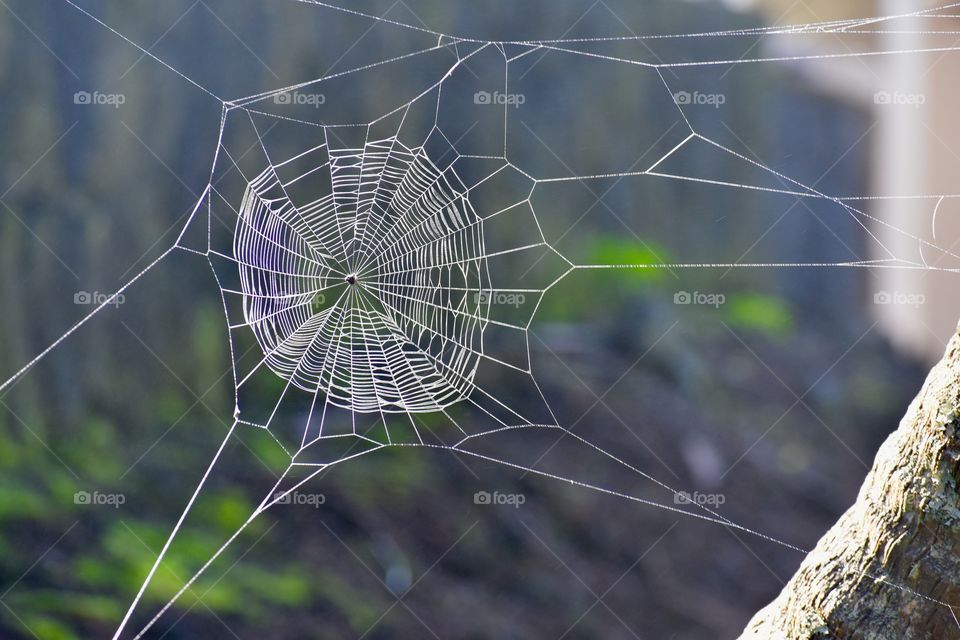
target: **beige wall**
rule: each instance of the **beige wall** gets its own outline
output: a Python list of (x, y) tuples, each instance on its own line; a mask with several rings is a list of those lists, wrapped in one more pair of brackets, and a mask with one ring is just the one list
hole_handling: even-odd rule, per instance
[[(762, 10), (770, 19), (778, 24), (796, 24), (857, 18), (890, 13), (890, 11), (878, 11), (880, 5), (884, 4), (882, 0), (751, 0), (753, 4)], [(931, 7), (943, 4), (925, 0), (910, 3), (922, 7)]]
[[(815, 88), (868, 109), (874, 127), (871, 138), (871, 196), (960, 195), (960, 50), (911, 54), (832, 59), (797, 63), (798, 70)], [(932, 361), (940, 356), (960, 317), (960, 275), (927, 269), (876, 269), (866, 280), (865, 304), (870, 305), (882, 329), (899, 348)], [(960, 244), (960, 198), (936, 199), (908, 198), (866, 201), (860, 208), (881, 220), (870, 227), (887, 251), (877, 243), (869, 258), (885, 259), (893, 256), (942, 268), (960, 268)], [(772, 23), (785, 25), (874, 16), (904, 14), (944, 4), (928, 0), (754, 0)], [(768, 47), (799, 54), (889, 50), (896, 51), (960, 47), (960, 37), (955, 35), (900, 34), (867, 35), (772, 36)], [(911, 31), (960, 31), (960, 19), (910, 18), (887, 22), (888, 30)], [(914, 104), (878, 104), (877, 92), (910, 97)], [(922, 239), (948, 251), (922, 246)]]
[[(960, 95), (960, 52), (938, 52), (922, 55), (918, 70), (923, 83), (926, 101), (915, 116), (919, 124), (915, 127), (922, 153), (921, 169), (918, 179), (922, 191), (929, 194), (960, 194)], [(955, 330), (960, 313), (960, 274), (931, 271), (915, 273), (910, 285), (926, 296), (926, 302), (905, 337), (927, 356), (934, 357), (941, 355), (946, 341)], [(960, 258), (950, 254), (960, 254), (960, 198), (951, 198), (941, 202), (934, 221), (933, 212), (937, 207), (937, 201), (925, 201), (916, 213), (917, 219), (925, 223), (917, 234), (946, 250), (923, 252), (927, 263), (940, 268), (960, 268)], [(926, 48), (960, 47), (960, 38), (951, 35), (926, 37)], [(894, 153), (881, 161), (892, 171), (909, 171), (911, 158)], [(952, 23), (953, 30), (960, 30), (960, 19)]]

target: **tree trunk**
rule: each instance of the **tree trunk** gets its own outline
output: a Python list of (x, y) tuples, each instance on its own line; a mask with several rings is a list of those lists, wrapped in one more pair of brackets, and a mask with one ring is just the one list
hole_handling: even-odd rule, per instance
[(852, 508), (824, 535), (777, 598), (754, 616), (741, 636), (741, 640), (796, 640), (838, 638), (910, 640), (960, 638), (960, 614), (953, 613), (960, 605), (960, 501), (957, 494), (960, 475), (960, 333), (951, 340), (943, 360), (935, 366), (895, 432), (884, 442)]

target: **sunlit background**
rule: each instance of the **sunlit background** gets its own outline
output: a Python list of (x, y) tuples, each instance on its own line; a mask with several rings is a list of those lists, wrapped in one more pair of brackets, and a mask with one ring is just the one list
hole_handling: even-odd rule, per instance
[[(760, 35), (754, 28), (909, 13), (936, 6), (926, 2), (575, 0), (512, 3), (387, 0), (348, 4), (354, 10), (456, 36), (496, 41), (699, 33), (695, 37), (615, 41), (592, 52), (667, 66), (660, 69), (549, 50), (534, 51), (514, 66), (510, 86), (524, 101), (509, 108), (508, 156), (537, 179), (646, 169), (689, 133), (674, 102), (681, 101), (693, 130), (741, 155), (736, 157), (705, 143), (690, 144), (657, 168), (664, 175), (542, 183), (530, 201), (549, 243), (578, 263), (836, 263), (895, 258), (941, 268), (957, 268), (960, 140), (956, 111), (960, 10), (868, 25), (843, 33)], [(442, 450), (401, 449), (377, 452), (332, 468), (308, 483), (300, 503), (277, 505), (258, 518), (152, 629), (150, 638), (731, 638), (779, 591), (804, 555), (739, 530)], [(528, 334), (533, 371), (560, 423), (662, 483), (705, 499), (729, 520), (800, 548), (810, 548), (853, 500), (877, 448), (899, 419), (960, 318), (954, 274), (929, 269), (720, 267), (576, 272), (547, 293)], [(247, 96), (387, 60), (437, 43), (437, 36), (296, 0), (77, 1), (115, 33), (64, 1), (0, 0), (0, 382), (17, 370), (174, 243), (209, 180), (220, 124), (220, 99)], [(65, 640), (110, 637), (233, 420), (234, 390), (220, 291), (203, 257), (175, 251), (0, 397), (0, 637)], [(141, 627), (247, 518), (286, 461), (273, 440), (250, 428), (233, 440), (134, 615)], [(500, 459), (673, 506), (675, 496), (624, 466), (554, 436), (514, 435), (489, 445)], [(432, 70), (356, 72), (321, 93), (324, 107), (369, 120), (396, 107)], [(450, 103), (442, 124), (467, 136), (471, 108)], [(791, 179), (865, 212), (856, 216), (829, 199), (796, 197)], [(536, 400), (504, 382), (496, 393), (521, 411)], [(502, 495), (502, 504), (486, 504), (477, 495)], [(490, 90), (478, 65), (476, 91)], [(422, 419), (442, 434), (443, 420)]]

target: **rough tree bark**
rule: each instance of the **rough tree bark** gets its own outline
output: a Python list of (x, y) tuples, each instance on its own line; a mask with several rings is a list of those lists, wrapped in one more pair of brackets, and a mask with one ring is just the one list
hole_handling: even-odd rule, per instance
[(838, 638), (915, 640), (960, 638), (960, 510), (958, 483), (960, 472), (960, 332), (951, 340), (943, 360), (933, 368), (920, 392), (910, 406), (899, 427), (883, 444), (854, 504), (822, 538), (777, 598), (753, 617), (740, 640), (795, 640)]

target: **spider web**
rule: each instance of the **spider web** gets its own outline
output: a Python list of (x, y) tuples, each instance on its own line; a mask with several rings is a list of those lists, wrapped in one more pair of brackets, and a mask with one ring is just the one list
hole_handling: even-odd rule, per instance
[[(437, 38), (434, 46), (253, 96), (224, 100), (75, 4), (65, 1), (223, 104), (218, 143), (208, 184), (176, 243), (0, 386), (7, 387), (174, 251), (191, 253), (207, 261), (219, 288), (228, 325), (235, 394), (234, 421), (115, 633), (119, 639), (228, 442), (242, 429), (258, 429), (272, 437), (289, 456), (289, 465), (253, 513), (134, 637), (140, 638), (259, 515), (327, 468), (388, 447), (416, 447), (448, 450), (638, 503), (730, 527), (804, 554), (806, 550), (732, 521), (702, 504), (676, 502), (677, 490), (561, 425), (533, 373), (528, 332), (545, 295), (571, 274), (584, 270), (766, 269), (823, 269), (876, 268), (957, 271), (928, 263), (923, 250), (955, 258), (960, 256), (859, 209), (862, 198), (830, 195), (772, 169), (702, 134), (664, 73), (667, 69), (783, 61), (786, 57), (670, 62), (646, 60), (646, 43), (658, 40), (826, 33), (863, 34), (928, 32), (895, 30), (890, 24), (901, 18), (949, 19), (959, 3), (899, 16), (691, 34), (492, 42), (457, 36), (313, 0), (296, 1)], [(725, 261), (595, 265), (566, 254), (548, 239), (534, 196), (553, 183), (635, 178), (680, 181), (826, 201), (856, 223), (881, 257), (869, 260), (749, 263)], [(643, 167), (608, 166), (597, 172), (544, 174), (509, 144), (512, 111), (521, 95), (510, 93), (516, 69), (548, 51), (601, 65), (633, 65), (655, 88), (654, 98), (679, 121), (652, 144), (656, 159)], [(476, 444), (492, 435), (524, 430), (554, 432), (661, 489), (670, 502), (652, 500), (492, 456)], [(391, 74), (417, 73), (410, 95), (390, 97), (394, 106), (365, 120), (357, 120), (340, 82), (357, 74), (385, 71)], [(766, 179), (750, 185), (679, 171), (673, 161), (689, 153), (719, 153), (755, 169)], [(920, 259), (899, 255), (875, 235), (878, 227), (907, 238), (919, 248)], [(804, 59), (904, 54), (905, 50), (790, 57)], [(921, 598), (932, 599), (876, 575), (868, 577)], [(956, 194), (919, 195), (940, 204)], [(509, 397), (523, 397), (525, 409), (517, 409)], [(481, 123), (476, 132), (461, 125), (466, 121)]]

